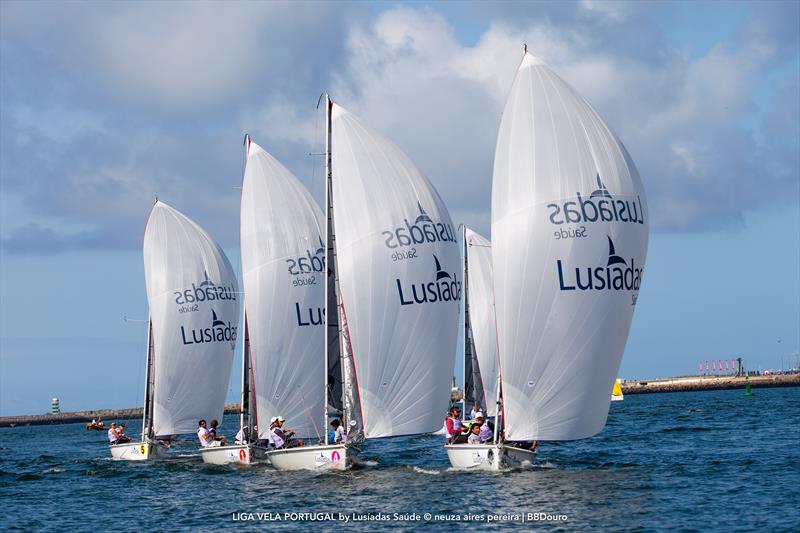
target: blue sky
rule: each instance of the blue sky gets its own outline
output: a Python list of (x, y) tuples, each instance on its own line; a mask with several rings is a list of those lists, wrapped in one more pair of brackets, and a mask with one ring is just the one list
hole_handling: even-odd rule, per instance
[[(313, 109), (321, 89), (395, 140), (420, 165), (438, 188), (457, 223), (465, 222), (488, 237), (491, 167), (499, 115), (524, 42), (591, 102), (624, 142), (638, 166), (649, 197), (653, 226), (645, 278), (620, 376), (653, 378), (696, 371), (699, 360), (742, 355), (753, 369), (795, 364), (800, 341), (800, 15), (797, 2), (594, 2), (234, 3), (38, 3), (5, 1), (0, 8), (0, 415), (45, 412), (52, 396), (61, 396), (65, 409), (132, 406), (141, 403), (144, 328), (122, 318), (147, 316), (140, 245), (145, 219), (155, 194), (199, 222), (223, 244), (233, 264), (238, 267), (238, 189), (242, 174), (242, 136), (245, 131), (294, 171), (320, 197), (320, 160), (306, 154), (322, 149), (322, 117)], [(236, 398), (238, 383), (233, 377), (230, 398)]]

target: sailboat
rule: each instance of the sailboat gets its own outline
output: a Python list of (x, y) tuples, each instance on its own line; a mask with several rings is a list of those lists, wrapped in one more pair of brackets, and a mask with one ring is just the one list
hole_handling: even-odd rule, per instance
[[(245, 135), (246, 160), (241, 201), (241, 246), (245, 309), (244, 360), (249, 368), (243, 367), (243, 399), (247, 393), (249, 418), (240, 418), (240, 429), (247, 425), (251, 435), (262, 441), (269, 437), (269, 424), (261, 423), (273, 416), (286, 416), (287, 423), (301, 438), (320, 437), (326, 372), (322, 356), (323, 348), (324, 249), (320, 243), (324, 225), (322, 211), (302, 183), (282, 163)], [(268, 449), (250, 442), (235, 446), (228, 457), (245, 459), (264, 458)], [(203, 450), (204, 457), (224, 459), (224, 451)]]
[(619, 377), (615, 379), (611, 395), (611, 401), (620, 401), (624, 400), (624, 397)]
[(197, 224), (175, 209), (157, 200), (151, 211), (144, 235), (144, 263), (149, 309), (145, 389), (141, 441), (110, 445), (110, 452), (114, 459), (139, 461), (163, 457), (170, 441), (178, 434), (194, 434), (199, 419), (222, 418), (239, 322), (238, 284), (231, 265), (219, 245)]
[(506, 102), (499, 129), (494, 162), (492, 196), (492, 249), (500, 376), (498, 400), (502, 400), (503, 435), (495, 445), (492, 468), (523, 464), (534, 456), (527, 448), (535, 441), (583, 439), (595, 435), (604, 428), (610, 404), (608, 392), (617, 375), (641, 285), (649, 235), (649, 215), (639, 172), (624, 146), (593, 109), (572, 87), (526, 49)]
[[(477, 405), (479, 410), (487, 417), (496, 417), (497, 411), (496, 394), (498, 386), (499, 368), (497, 356), (496, 327), (493, 297), (491, 243), (484, 237), (464, 226), (462, 239), (463, 247), (463, 268), (465, 284), (464, 313), (464, 324), (462, 341), (464, 362), (464, 408), (462, 412), (466, 413), (467, 406)], [(457, 468), (467, 468), (480, 467), (488, 464), (490, 448), (484, 445), (446, 444), (445, 447), (451, 464)]]
[(329, 375), (325, 404), (340, 414), (347, 433), (346, 442), (337, 446), (329, 442), (327, 428), (332, 411), (325, 409), (325, 437), (322, 445), (297, 447), (268, 452), (273, 466), (279, 469), (315, 468), (319, 463), (328, 468), (344, 468), (366, 439), (429, 433), (439, 429), (442, 409), (448, 404), (450, 378), (454, 362), (459, 303), (462, 289), (457, 236), (446, 208), (432, 184), (397, 146), (324, 95), (326, 110), (326, 266), (328, 274), (325, 289), (325, 357)]

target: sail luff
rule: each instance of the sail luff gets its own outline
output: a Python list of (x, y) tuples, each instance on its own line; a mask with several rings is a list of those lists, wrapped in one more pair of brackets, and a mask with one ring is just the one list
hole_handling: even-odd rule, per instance
[[(248, 366), (247, 357), (247, 345), (248, 341), (247, 330), (247, 316), (245, 311), (243, 322), (245, 331), (245, 335), (242, 344), (242, 363), (241, 386), (240, 409), (240, 431), (245, 425), (245, 418), (249, 409), (249, 403), (248, 399), (249, 391)], [(246, 302), (243, 307), (246, 309)]]
[(147, 325), (147, 349), (146, 354), (145, 377), (144, 403), (142, 423), (141, 441), (145, 442), (150, 436), (149, 428), (152, 424), (151, 416), (152, 406), (152, 353), (153, 349), (152, 330), (152, 325), (150, 316), (148, 314)]
[(462, 244), (461, 248), (462, 254), (462, 280), (464, 280), (464, 295), (462, 299), (463, 309), (462, 349), (463, 351), (463, 381), (462, 416), (466, 419), (467, 409), (467, 401), (469, 388), (468, 383), (468, 376), (471, 370), (471, 354), (469, 350), (468, 343), (469, 313), (468, 308), (469, 302), (467, 276), (467, 255), (466, 226), (462, 224)]
[(247, 348), (247, 367), (246, 371), (248, 375), (248, 395), (247, 399), (248, 403), (247, 420), (247, 424), (250, 431), (250, 435), (258, 436), (258, 415), (257, 394), (255, 376), (252, 360), (252, 354), (249, 331), (249, 325), (246, 320), (244, 324), (245, 330), (245, 341)]
[(325, 114), (326, 118), (325, 127), (325, 222), (326, 248), (326, 270), (324, 278), (325, 305), (324, 357), (324, 385), (325, 389), (324, 398), (324, 444), (329, 445), (329, 416), (328, 412), (330, 403), (330, 377), (329, 366), (330, 362), (329, 353), (329, 339), (331, 310), (329, 305), (330, 299), (329, 295), (330, 287), (330, 272), (332, 267), (331, 254), (332, 241), (331, 236), (331, 211), (330, 192), (331, 170), (330, 130), (331, 126), (330, 115), (330, 98), (325, 94)]

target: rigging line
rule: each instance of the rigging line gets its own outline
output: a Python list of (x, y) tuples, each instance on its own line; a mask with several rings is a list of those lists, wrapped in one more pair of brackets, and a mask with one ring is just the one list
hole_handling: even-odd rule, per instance
[[(138, 374), (135, 396), (135, 400), (131, 405), (138, 405), (138, 402), (144, 397), (142, 386), (143, 388), (143, 382), (140, 371)], [(128, 323), (133, 323), (138, 322), (145, 323), (148, 321), (141, 319), (131, 319), (124, 315), (123, 320)], [(149, 331), (145, 334), (144, 347), (145, 351), (149, 349)], [(140, 344), (138, 352), (140, 355), (142, 352), (142, 344)], [(145, 303), (145, 308), (149, 307), (147, 303)], [(145, 359), (147, 365), (147, 356)], [(143, 403), (143, 409), (144, 407), (144, 401)]]
[[(315, 112), (313, 144), (315, 147), (319, 145), (319, 140), (320, 136), (319, 129), (319, 112)], [(310, 157), (311, 171), (311, 185), (310, 189), (313, 197), (316, 184), (316, 163), (313, 157)], [(309, 151), (308, 156), (312, 156), (327, 155), (327, 152), (319, 153)], [(315, 110), (318, 110), (320, 101), (322, 97), (322, 93), (318, 100)]]
[(305, 413), (310, 420), (317, 436), (318, 441), (322, 442), (322, 439), (316, 423), (314, 419), (311, 415), (310, 410), (306, 401), (304, 394), (301, 394), (304, 406)]

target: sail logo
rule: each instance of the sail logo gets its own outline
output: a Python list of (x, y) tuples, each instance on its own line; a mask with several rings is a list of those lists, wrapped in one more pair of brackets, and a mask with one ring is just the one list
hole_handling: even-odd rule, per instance
[(311, 250), (307, 249), (305, 255), (287, 259), (286, 261), (288, 273), (293, 277), (292, 282), (292, 287), (302, 287), (317, 284), (317, 278), (316, 274), (325, 271), (325, 246), (320, 236), (318, 236), (319, 247), (315, 247), (313, 254)]
[(616, 253), (615, 247), (611, 237), (607, 236), (609, 248), (608, 258), (605, 266), (577, 266), (573, 268), (568, 267), (560, 259), (556, 262), (560, 291), (571, 291), (578, 290), (582, 291), (593, 290), (638, 291), (640, 286), (644, 268), (636, 267), (634, 257), (628, 261)]
[(215, 311), (212, 308), (212, 319), (210, 327), (194, 329), (187, 332), (184, 326), (180, 327), (182, 340), (184, 345), (191, 345), (221, 342), (230, 342), (233, 349), (237, 338), (237, 326), (219, 319)]
[(232, 284), (226, 286), (215, 284), (209, 277), (207, 271), (204, 271), (204, 279), (198, 283), (192, 283), (191, 288), (172, 292), (175, 297), (175, 302), (178, 306), (182, 306), (179, 310), (180, 313), (193, 312), (198, 310), (197, 303), (217, 301), (237, 301), (237, 295), (236, 287)]
[(299, 302), (295, 302), (295, 312), (297, 320), (297, 324), (299, 327), (310, 326), (315, 326), (322, 325), (326, 310), (319, 306), (312, 308), (301, 309), (301, 306)]
[(322, 272), (325, 268), (325, 247), (320, 235), (318, 238), (319, 246), (315, 248), (313, 255), (311, 250), (306, 248), (305, 255), (293, 258), (285, 259), (288, 266), (288, 272), (293, 276), (298, 276), (306, 274)]
[(341, 456), (338, 451), (334, 450), (329, 458), (324, 452), (319, 452), (315, 457), (315, 463), (320, 464), (337, 463), (341, 461)]
[[(405, 217), (402, 225), (396, 227), (392, 230), (388, 230), (381, 232), (385, 239), (385, 246), (393, 250), (416, 245), (441, 242), (448, 243), (457, 243), (456, 234), (451, 224), (433, 220), (423, 208), (419, 202), (417, 202), (419, 213), (414, 219), (413, 223)], [(394, 261), (413, 258), (417, 257), (415, 248), (412, 255), (407, 255), (413, 252), (397, 251), (393, 257)]]
[(456, 273), (451, 274), (442, 269), (441, 265), (436, 255), (433, 255), (435, 266), (435, 281), (413, 283), (409, 286), (405, 286), (400, 279), (396, 279), (396, 284), (401, 305), (409, 305), (442, 302), (461, 301), (462, 282), (457, 279)]
[[(644, 224), (644, 212), (640, 195), (634, 200), (615, 199), (601, 180), (598, 172), (596, 177), (597, 187), (587, 198), (576, 192), (577, 199), (556, 203), (546, 204), (550, 211), (549, 218), (550, 222), (555, 225), (575, 223), (616, 222)], [(561, 234), (560, 238), (568, 238)]]

